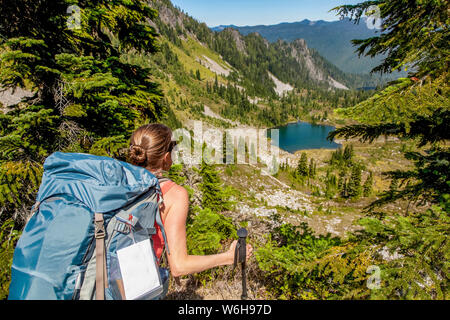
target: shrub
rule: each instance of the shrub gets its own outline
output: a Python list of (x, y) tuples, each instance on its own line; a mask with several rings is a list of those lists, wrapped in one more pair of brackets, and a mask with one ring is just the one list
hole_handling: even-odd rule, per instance
[(356, 298), (368, 296), (370, 291), (363, 285), (367, 278), (366, 270), (372, 264), (368, 249), (362, 252), (352, 243), (346, 243), (338, 238), (332, 238), (329, 234), (325, 236), (315, 236), (305, 222), (304, 222), (299, 228), (286, 223), (274, 230), (265, 246), (257, 250), (255, 254), (259, 267), (264, 272), (263, 276), (269, 291), (279, 299), (321, 299)]
[(399, 214), (379, 218), (369, 217), (362, 219), (360, 223), (366, 228), (357, 239), (361, 247), (374, 247), (385, 252), (384, 256), (380, 257), (381, 281), (380, 290), (373, 291), (373, 299), (440, 299), (444, 300), (449, 298), (449, 287), (450, 245), (448, 240), (450, 231), (450, 218), (448, 214), (449, 197), (447, 194), (444, 201), (440, 205), (436, 205), (424, 212), (416, 213), (411, 213), (407, 216)]
[(1, 242), (0, 251), (0, 300), (6, 299), (8, 295), (11, 278), (11, 269), (14, 251), (16, 241), (17, 241), (20, 235), (19, 231), (14, 230), (14, 222), (12, 219), (8, 219), (0, 228), (0, 244)]
[(203, 255), (216, 254), (221, 247), (222, 247), (221, 242), (230, 238), (237, 239), (236, 229), (232, 223), (231, 219), (226, 217), (221, 214), (216, 213), (210, 209), (207, 208), (202, 210), (192, 219), (192, 223), (187, 226), (187, 245), (189, 254), (198, 255)]

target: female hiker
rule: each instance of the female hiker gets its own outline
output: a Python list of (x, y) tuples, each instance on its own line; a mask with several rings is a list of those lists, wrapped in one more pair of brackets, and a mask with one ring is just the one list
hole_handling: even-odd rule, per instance
[[(171, 274), (175, 277), (197, 273), (219, 266), (228, 265), (232, 265), (234, 261), (234, 257), (237, 241), (234, 241), (228, 251), (220, 254), (204, 256), (197, 256), (189, 255), (187, 251), (186, 238), (186, 222), (189, 205), (189, 199), (188, 194), (185, 188), (176, 184), (171, 181), (162, 181), (160, 185), (162, 190), (164, 200), (164, 204), (161, 210), (161, 215), (165, 230), (168, 244), (170, 252), (167, 256)], [(129, 162), (134, 165), (146, 168), (158, 178), (162, 178), (163, 172), (168, 171), (172, 165), (171, 153), (176, 144), (172, 139), (172, 131), (167, 126), (160, 124), (151, 124), (142, 127), (133, 133), (130, 142)], [(158, 227), (158, 233), (153, 237), (154, 247), (158, 260), (163, 253), (164, 244), (161, 232)], [(252, 247), (247, 244), (247, 259), (252, 255)], [(165, 286), (166, 294), (168, 287), (168, 281), (166, 280)]]

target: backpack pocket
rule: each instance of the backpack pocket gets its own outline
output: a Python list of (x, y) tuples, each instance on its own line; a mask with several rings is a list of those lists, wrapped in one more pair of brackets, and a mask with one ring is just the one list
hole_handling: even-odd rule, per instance
[[(164, 288), (156, 257), (153, 246), (152, 236), (155, 231), (155, 215), (159, 213), (154, 202), (145, 202), (134, 206), (133, 210), (121, 212), (114, 217), (108, 228), (111, 232), (111, 237), (107, 243), (107, 255), (108, 287), (106, 290), (107, 299), (119, 300), (123, 300), (131, 297), (135, 300), (150, 300), (160, 296), (163, 292)], [(152, 283), (151, 289), (144, 291), (139, 296), (133, 293), (133, 283), (136, 279), (130, 271), (135, 269), (142, 277), (141, 282), (134, 282), (135, 287), (139, 287), (144, 283)], [(126, 257), (129, 253), (136, 256), (131, 265), (127, 264)], [(127, 298), (126, 290), (129, 296)], [(119, 252), (123, 252), (122, 256)]]

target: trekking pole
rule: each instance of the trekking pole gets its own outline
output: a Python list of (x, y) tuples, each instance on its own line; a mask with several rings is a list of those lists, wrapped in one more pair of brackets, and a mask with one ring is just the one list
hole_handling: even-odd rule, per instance
[(241, 263), (242, 273), (242, 285), (243, 291), (241, 297), (242, 300), (246, 300), (248, 298), (247, 294), (246, 277), (246, 239), (248, 235), (248, 231), (244, 228), (242, 228), (236, 232), (239, 238), (235, 251), (234, 268), (235, 268), (238, 262)]

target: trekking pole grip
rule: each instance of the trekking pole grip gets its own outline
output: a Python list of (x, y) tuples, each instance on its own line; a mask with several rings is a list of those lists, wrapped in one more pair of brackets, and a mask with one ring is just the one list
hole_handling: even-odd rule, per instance
[(247, 257), (246, 248), (246, 239), (248, 235), (248, 231), (244, 228), (242, 228), (236, 232), (239, 238), (238, 243), (236, 250), (239, 250), (238, 256), (238, 260), (241, 264), (242, 268), (242, 286), (243, 290), (241, 298), (242, 300), (246, 300), (247, 298), (246, 274), (246, 255)]

